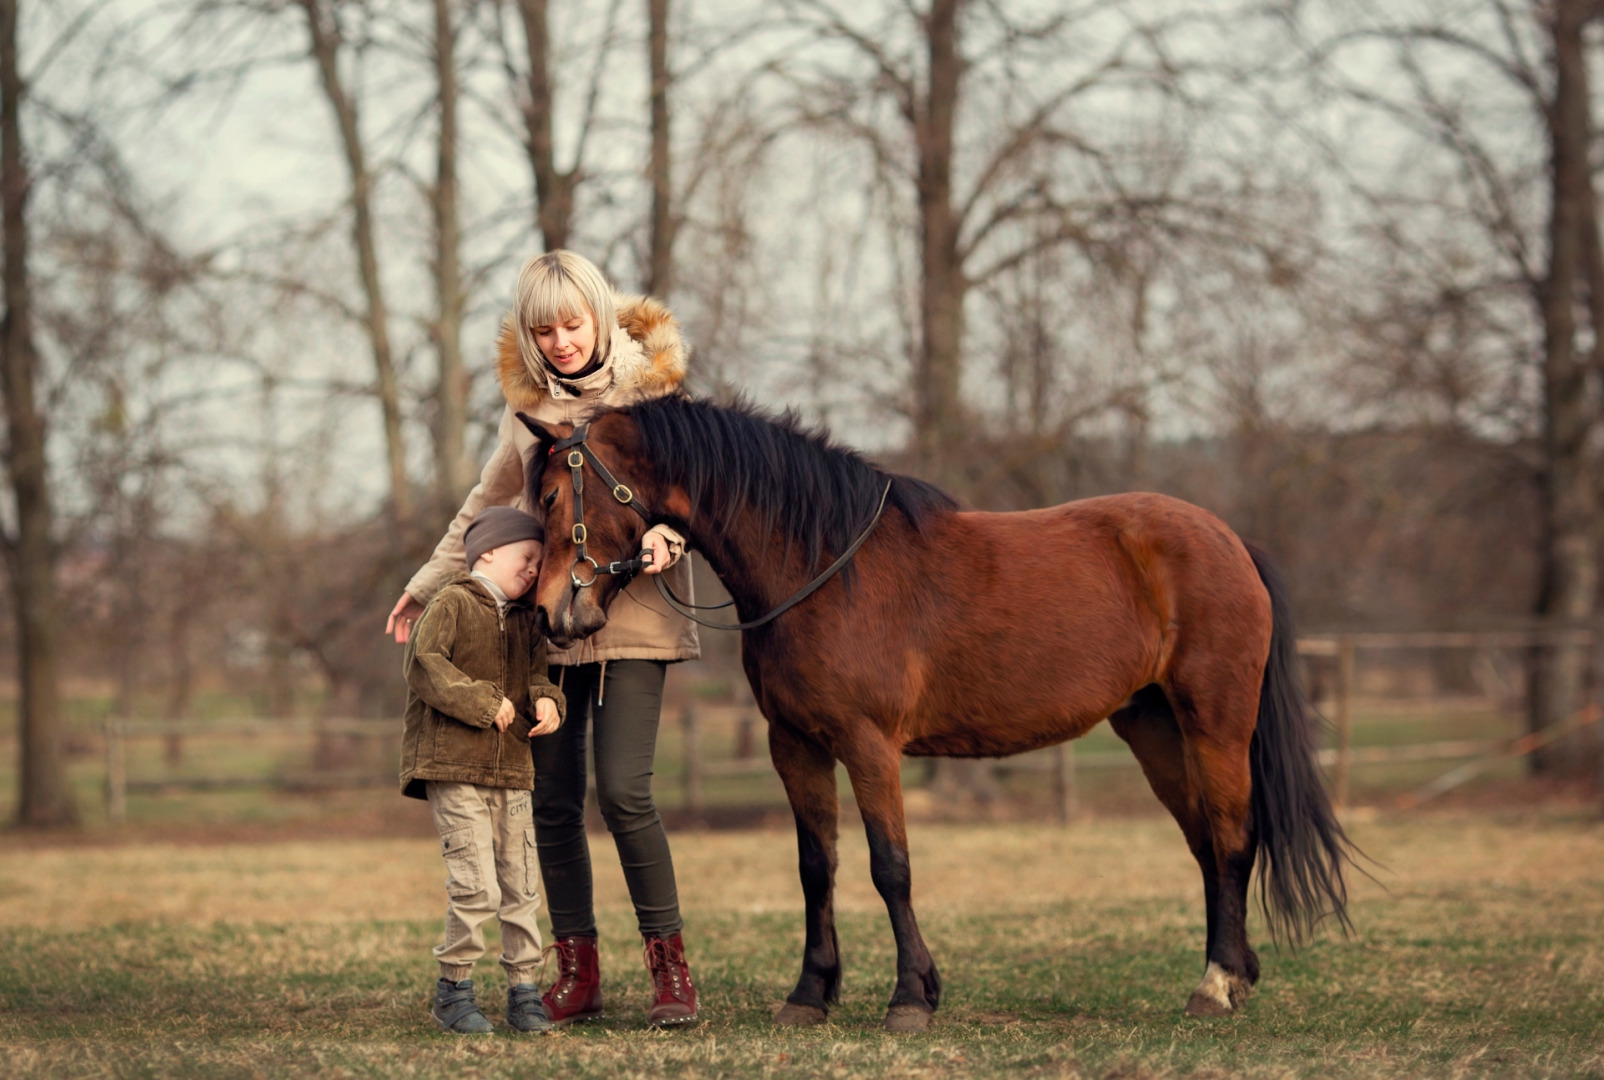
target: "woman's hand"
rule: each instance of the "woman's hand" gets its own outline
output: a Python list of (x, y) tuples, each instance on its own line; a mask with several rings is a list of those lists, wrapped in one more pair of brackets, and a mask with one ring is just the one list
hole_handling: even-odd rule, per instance
[(537, 721), (529, 733), (529, 737), (549, 735), (557, 730), (561, 723), (561, 717), (555, 701), (548, 697), (537, 698), (534, 704), (534, 712)]
[(669, 543), (662, 534), (654, 531), (648, 531), (642, 539), (642, 550), (652, 556), (643, 569), (645, 574), (658, 574), (669, 566), (670, 558)]
[(404, 592), (390, 613), (386, 624), (385, 633), (394, 635), (395, 641), (399, 644), (406, 644), (409, 639), (412, 626), (423, 613), (424, 607), (408, 593)]

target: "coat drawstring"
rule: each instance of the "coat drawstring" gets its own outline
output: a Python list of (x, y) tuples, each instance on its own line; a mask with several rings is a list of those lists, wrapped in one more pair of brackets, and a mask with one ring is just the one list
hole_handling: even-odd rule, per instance
[(605, 679), (607, 660), (603, 659), (600, 663), (600, 668), (598, 678), (596, 704), (598, 707), (602, 706), (605, 686)]

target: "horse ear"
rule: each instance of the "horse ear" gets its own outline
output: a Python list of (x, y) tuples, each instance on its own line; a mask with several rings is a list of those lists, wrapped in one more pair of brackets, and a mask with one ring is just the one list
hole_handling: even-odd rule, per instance
[(538, 487), (552, 446), (558, 438), (530, 416), (522, 412), (516, 412), (516, 416), (526, 427), (534, 437), (534, 443), (524, 460), (525, 474), (525, 509), (541, 517)]
[(536, 440), (549, 446), (557, 441), (557, 437), (531, 416), (520, 411), (515, 413), (516, 417), (526, 427)]

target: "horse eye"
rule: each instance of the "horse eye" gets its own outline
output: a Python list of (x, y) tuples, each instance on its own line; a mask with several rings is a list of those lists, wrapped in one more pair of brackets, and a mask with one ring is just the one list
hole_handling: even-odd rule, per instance
[(557, 493), (554, 489), (546, 494), (542, 501), (542, 505), (545, 510), (549, 512), (554, 503)]

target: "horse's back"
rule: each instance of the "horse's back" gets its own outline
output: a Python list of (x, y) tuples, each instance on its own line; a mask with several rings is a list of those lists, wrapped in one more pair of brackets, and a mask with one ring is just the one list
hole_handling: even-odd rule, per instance
[[(927, 536), (941, 565), (951, 568), (942, 589), (951, 595), (955, 618), (924, 626), (931, 671), (948, 673), (928, 680), (918, 706), (914, 752), (1004, 754), (1079, 735), (1105, 717), (1143, 685), (1164, 681), (1168, 667), (1190, 639), (1214, 638), (1233, 648), (1229, 627), (1255, 625), (1268, 600), (1244, 545), (1223, 521), (1203, 508), (1162, 494), (1136, 493), (1091, 498), (1042, 509), (1010, 513), (962, 512), (953, 514)], [(1242, 644), (1249, 653), (1260, 648), (1255, 632)], [(989, 734), (961, 749), (966, 732)], [(975, 709), (989, 715), (976, 725)]]

